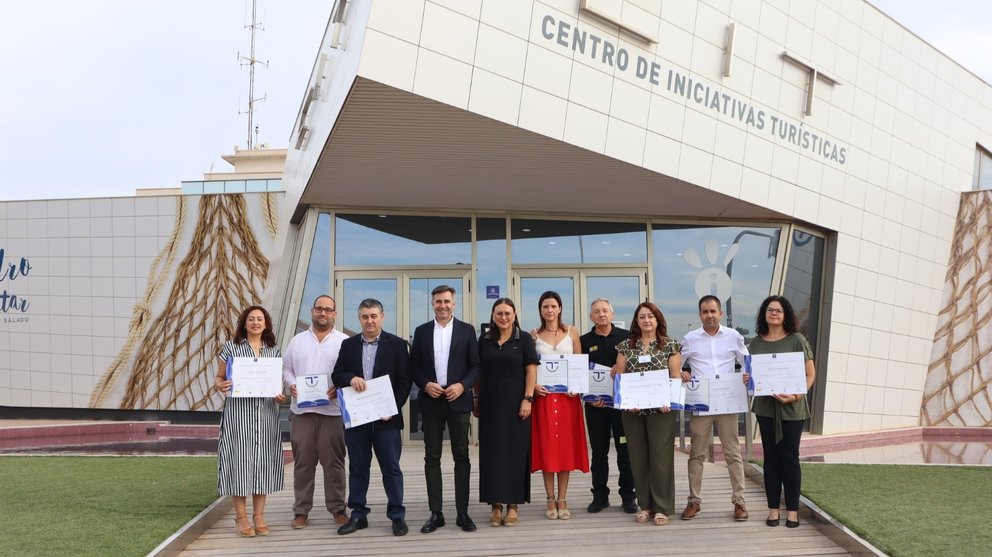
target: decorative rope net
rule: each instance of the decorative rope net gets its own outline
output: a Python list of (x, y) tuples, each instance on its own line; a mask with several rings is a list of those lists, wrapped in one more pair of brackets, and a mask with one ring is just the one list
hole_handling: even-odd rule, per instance
[(961, 199), (936, 333), (923, 396), (921, 418), (922, 425), (971, 426), (992, 426), (992, 386), (992, 278), (992, 191), (965, 192)]
[[(250, 227), (244, 194), (201, 196), (199, 204), (199, 216), (187, 256), (178, 264), (166, 308), (142, 335), (139, 327), (131, 329), (140, 344), (119, 408), (125, 409), (200, 410), (218, 410), (223, 399), (213, 391), (213, 379), (219, 362), (217, 355), (223, 342), (233, 337), (235, 323), (241, 310), (260, 301), (269, 269), (269, 261), (263, 254)], [(100, 393), (94, 393), (94, 401), (101, 401), (113, 384), (111, 376), (119, 373), (120, 365), (102, 379)], [(139, 305), (148, 305), (152, 300), (147, 296)], [(171, 244), (182, 228), (177, 225)], [(125, 349), (136, 343), (129, 337)], [(148, 282), (164, 280), (151, 276)]]

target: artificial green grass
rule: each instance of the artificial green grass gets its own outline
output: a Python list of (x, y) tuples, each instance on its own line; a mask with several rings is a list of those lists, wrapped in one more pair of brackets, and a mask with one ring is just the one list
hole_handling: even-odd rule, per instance
[(75, 457), (39, 456), (35, 457), (0, 457), (0, 555), (37, 556), (63, 555), (120, 557), (146, 554), (216, 499), (217, 457)]
[(802, 493), (825, 511), (884, 552), (892, 556), (971, 555), (989, 555), (992, 542), (992, 467), (978, 467), (897, 465), (803, 464)]

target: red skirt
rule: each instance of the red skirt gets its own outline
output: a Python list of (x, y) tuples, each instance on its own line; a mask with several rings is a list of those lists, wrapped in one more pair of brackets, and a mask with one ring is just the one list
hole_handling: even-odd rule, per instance
[(550, 394), (543, 397), (536, 397), (533, 405), (531, 447), (532, 458), (531, 465), (531, 472), (540, 470), (546, 472), (577, 471), (589, 473), (589, 461), (581, 397), (562, 394)]

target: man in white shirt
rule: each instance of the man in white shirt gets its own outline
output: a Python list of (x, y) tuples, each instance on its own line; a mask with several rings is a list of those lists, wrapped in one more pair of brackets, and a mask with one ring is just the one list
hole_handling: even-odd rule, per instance
[[(692, 520), (701, 510), (701, 488), (705, 453), (712, 438), (714, 423), (718, 429), (723, 455), (728, 467), (732, 488), (732, 501), (735, 521), (746, 521), (748, 517), (744, 495), (744, 474), (738, 436), (738, 413), (703, 415), (698, 413), (690, 418), (691, 438), (691, 449), (688, 463), (689, 491), (688, 503), (681, 515), (682, 520)], [(747, 352), (742, 335), (735, 330), (720, 324), (723, 314), (719, 298), (709, 295), (701, 298), (698, 304), (700, 317), (703, 327), (690, 332), (685, 337), (682, 344), (682, 358), (691, 367), (691, 374), (683, 372), (683, 381), (693, 378), (711, 379), (735, 372), (735, 363), (742, 363)]]
[[(312, 326), (291, 339), (283, 354), (283, 378), (292, 395), (291, 414), (291, 442), (294, 460), (294, 518), (291, 524), (294, 529), (305, 528), (312, 508), (316, 466), (319, 462), (323, 469), (325, 505), (338, 525), (346, 523), (345, 459), (346, 451), (343, 421), (335, 387), (330, 383), (330, 376), (336, 362), (342, 341), (349, 337), (334, 327), (336, 312), (336, 301), (328, 295), (321, 295), (314, 302), (311, 312)], [(297, 377), (323, 375), (327, 377), (329, 405), (300, 407), (298, 399)]]

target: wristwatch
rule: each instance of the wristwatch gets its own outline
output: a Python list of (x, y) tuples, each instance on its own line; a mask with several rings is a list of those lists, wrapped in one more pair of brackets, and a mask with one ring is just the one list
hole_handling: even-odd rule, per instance
[(530, 395), (524, 395), (523, 400), (527, 401), (528, 402), (533, 403), (534, 397)]

